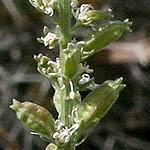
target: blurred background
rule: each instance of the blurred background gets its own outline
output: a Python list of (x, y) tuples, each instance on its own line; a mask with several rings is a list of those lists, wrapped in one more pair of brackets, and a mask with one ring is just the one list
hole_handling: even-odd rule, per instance
[[(150, 41), (150, 1), (148, 0), (81, 0), (81, 3), (91, 3), (95, 8), (104, 10), (110, 8), (115, 16), (114, 20), (124, 20), (127, 18), (133, 22), (132, 33), (126, 33), (117, 41), (113, 43), (101, 52), (88, 59), (88, 64), (95, 70), (92, 76), (95, 76), (96, 82), (101, 83), (106, 80), (115, 79), (121, 76), (124, 78), (124, 82), (127, 86), (121, 93), (119, 100), (115, 104), (109, 112), (97, 126), (89, 131), (89, 135), (84, 143), (77, 147), (77, 150), (150, 150)], [(38, 137), (34, 135), (30, 135), (30, 131), (17, 119), (15, 114), (9, 107), (12, 103), (12, 98), (15, 98), (23, 102), (28, 101), (34, 102), (47, 108), (55, 116), (57, 116), (56, 111), (53, 106), (52, 97), (54, 92), (51, 86), (51, 82), (46, 78), (36, 71), (36, 64), (33, 58), (34, 54), (42, 53), (53, 59), (59, 54), (57, 50), (50, 51), (45, 47), (37, 42), (36, 38), (42, 36), (42, 28), (46, 25), (53, 30), (54, 27), (47, 16), (40, 13), (31, 6), (27, 0), (1, 0), (0, 3), (0, 150), (43, 150), (48, 143), (44, 142)], [(78, 36), (81, 40), (86, 34), (88, 29), (84, 29)]]

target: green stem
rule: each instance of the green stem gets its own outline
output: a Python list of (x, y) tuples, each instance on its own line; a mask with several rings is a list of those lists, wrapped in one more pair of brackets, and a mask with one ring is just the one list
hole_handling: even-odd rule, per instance
[(61, 41), (61, 47), (62, 49), (66, 48), (68, 42), (70, 41), (71, 37), (70, 31), (71, 25), (71, 13), (70, 2), (71, 4), (70, 0), (60, 0), (59, 2), (60, 6), (59, 4), (60, 8), (60, 16), (59, 20), (60, 18), (60, 22), (61, 36), (62, 34)]
[[(70, 29), (71, 27), (71, 8), (70, 6), (71, 0), (59, 0), (59, 7), (60, 13), (59, 11), (60, 27), (61, 34), (60, 51), (60, 60), (63, 56), (63, 52), (62, 50), (68, 47), (67, 46), (67, 45), (71, 39)], [(66, 126), (70, 126), (70, 121), (69, 117), (71, 109), (70, 107), (70, 103), (65, 96), (62, 100), (61, 98), (61, 120)], [(65, 82), (62, 84), (66, 85), (65, 92), (67, 97), (67, 85), (65, 83), (67, 81), (62, 81)]]
[(61, 121), (67, 126), (71, 125), (70, 124), (69, 116), (70, 114), (70, 107), (69, 100), (67, 100), (65, 99), (67, 98), (61, 100)]

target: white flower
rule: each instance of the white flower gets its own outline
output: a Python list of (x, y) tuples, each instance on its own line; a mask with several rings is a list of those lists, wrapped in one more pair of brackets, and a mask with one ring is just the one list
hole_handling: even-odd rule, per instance
[(29, 0), (29, 1), (33, 6), (46, 14), (50, 16), (52, 16), (54, 12), (53, 10), (53, 6), (55, 2), (55, 0)]
[(58, 40), (55, 34), (54, 34), (50, 32), (44, 37), (41, 37), (41, 39), (43, 42), (45, 46), (49, 46), (49, 48), (53, 48), (56, 44)]
[(79, 127), (79, 126), (80, 125), (76, 124), (73, 125), (69, 128), (59, 121), (55, 122), (57, 123), (57, 133), (56, 131), (53, 135), (53, 138), (56, 139), (61, 143), (68, 143), (69, 142), (72, 135), (76, 132)]
[(86, 22), (90, 21), (88, 15), (87, 17), (87, 12), (91, 10), (92, 9), (94, 8), (89, 4), (82, 4), (79, 10), (80, 13), (79, 14), (77, 18), (78, 20), (82, 22)]

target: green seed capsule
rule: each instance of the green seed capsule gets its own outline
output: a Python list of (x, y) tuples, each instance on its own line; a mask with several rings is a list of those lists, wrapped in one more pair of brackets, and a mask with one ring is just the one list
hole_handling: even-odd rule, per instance
[(83, 128), (86, 128), (91, 126), (100, 121), (107, 112), (112, 106), (119, 96), (119, 92), (126, 86), (123, 84), (121, 84), (123, 79), (124, 78), (120, 78), (113, 81), (107, 81), (105, 82), (94, 90), (84, 99), (82, 103), (78, 108), (77, 115), (77, 117), (80, 123), (81, 121), (82, 123)]
[(54, 120), (51, 114), (45, 108), (33, 103), (29, 102), (20, 103), (20, 102), (14, 99), (13, 100), (13, 105), (12, 105), (9, 107), (16, 111), (17, 115), (18, 118), (28, 127), (33, 131), (39, 134), (40, 136), (45, 138), (50, 141), (52, 139), (52, 135), (54, 132)]
[[(131, 26), (131, 23), (126, 20), (123, 22), (119, 21), (115, 21), (108, 24), (101, 28), (99, 28), (99, 30), (94, 32), (89, 39), (89, 40), (86, 41), (86, 43), (83, 48), (83, 56), (82, 58), (83, 60), (97, 52), (101, 50), (109, 44), (115, 40), (116, 40), (122, 35), (124, 31), (128, 31), (130, 30), (129, 26)], [(91, 52), (92, 51), (94, 52)]]

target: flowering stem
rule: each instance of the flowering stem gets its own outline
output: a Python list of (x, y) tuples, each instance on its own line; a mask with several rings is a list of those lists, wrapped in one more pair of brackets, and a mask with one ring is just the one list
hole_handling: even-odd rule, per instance
[[(85, 130), (97, 124), (112, 106), (119, 96), (119, 92), (126, 86), (122, 82), (122, 77), (114, 81), (110, 80), (100, 85), (95, 84), (94, 78), (90, 78), (89, 73), (93, 73), (89, 66), (81, 62), (102, 49), (112, 42), (120, 37), (124, 31), (129, 30), (129, 32), (131, 23), (127, 20), (123, 21), (112, 21), (108, 24), (93, 31), (88, 38), (83, 41), (72, 40), (73, 33), (82, 26), (93, 26), (94, 21), (111, 19), (112, 15), (105, 12), (93, 10), (93, 7), (89, 4), (84, 4), (78, 7), (78, 0), (28, 0), (33, 6), (47, 15), (52, 16), (53, 20), (57, 25), (55, 33), (51, 33), (49, 27), (44, 27), (43, 34), (44, 32), (44, 37), (38, 38), (38, 41), (51, 49), (59, 43), (60, 50), (59, 57), (56, 61), (53, 61), (49, 58), (40, 54), (34, 57), (37, 62), (37, 68), (40, 73), (52, 80), (52, 84), (55, 90), (54, 99), (55, 106), (59, 114), (57, 120), (55, 120), (48, 110), (38, 105), (30, 102), (21, 103), (16, 100), (13, 100), (13, 105), (9, 106), (17, 112), (17, 117), (34, 132), (50, 143), (46, 148), (46, 150), (76, 150), (76, 146), (82, 143), (84, 139), (78, 143), (79, 138)], [(92, 90), (82, 101), (81, 98), (80, 91), (85, 91), (89, 89)], [(73, 16), (76, 21), (70, 22)], [(75, 24), (71, 29), (71, 23)]]

